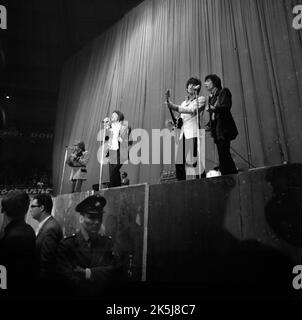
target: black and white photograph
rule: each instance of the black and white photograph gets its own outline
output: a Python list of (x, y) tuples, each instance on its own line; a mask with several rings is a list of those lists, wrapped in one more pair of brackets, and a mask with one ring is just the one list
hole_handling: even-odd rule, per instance
[(0, 0), (0, 301), (91, 301), (104, 307), (100, 312), (100, 319), (175, 317), (192, 320), (200, 311), (200, 304), (209, 301), (302, 301), (302, 0)]

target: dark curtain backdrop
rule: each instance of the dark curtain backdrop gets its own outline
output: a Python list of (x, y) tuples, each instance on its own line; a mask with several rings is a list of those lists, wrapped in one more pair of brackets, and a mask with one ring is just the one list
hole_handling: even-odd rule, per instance
[[(232, 143), (236, 165), (248, 167), (237, 153), (257, 167), (275, 165), (288, 161), (295, 162), (302, 161), (302, 50), (301, 30), (295, 30), (292, 26), (294, 4), (299, 4), (299, 0), (147, 0), (127, 14), (123, 19), (69, 60), (63, 70), (55, 133), (53, 164), (54, 190), (59, 191), (64, 159), (64, 146), (73, 144), (76, 139), (84, 140), (91, 156), (88, 166), (88, 179), (82, 188), (86, 190), (99, 181), (99, 164), (97, 160), (97, 153), (99, 149), (98, 135), (101, 120), (115, 109), (123, 111), (132, 128), (142, 128), (150, 132), (153, 128), (161, 129), (165, 127), (165, 122), (170, 116), (163, 103), (165, 90), (171, 88), (171, 99), (179, 104), (185, 97), (185, 82), (191, 76), (198, 76), (203, 80), (207, 73), (216, 73), (222, 77), (225, 86), (229, 87), (233, 95), (233, 106), (232, 111), (240, 133), (237, 139)], [(131, 183), (147, 182), (152, 183), (159, 182), (161, 171), (173, 168), (166, 165), (128, 165), (125, 169), (129, 174)], [(211, 138), (206, 136), (206, 166), (208, 171), (217, 164), (217, 154)], [(69, 181), (70, 170), (66, 167), (63, 189), (63, 193), (70, 192)], [(202, 95), (208, 94), (202, 89)], [(104, 180), (108, 178), (104, 172)]]

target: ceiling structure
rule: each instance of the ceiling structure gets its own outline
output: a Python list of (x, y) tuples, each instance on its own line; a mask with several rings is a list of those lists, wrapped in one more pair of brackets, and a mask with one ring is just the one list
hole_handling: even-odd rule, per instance
[[(4, 0), (0, 0), (0, 5), (5, 6), (7, 10), (7, 30), (0, 29), (0, 167), (0, 185), (9, 170), (14, 171), (19, 166), (19, 176), (23, 167), (29, 164), (38, 168), (43, 163), (48, 162), (48, 169), (51, 170), (52, 139), (44, 138), (52, 134), (54, 129), (61, 72), (65, 61), (88, 43), (103, 33), (143, 0)], [(39, 141), (38, 137), (42, 137)]]
[(102, 33), (120, 19), (127, 12), (139, 4), (142, 0), (118, 0), (113, 1), (99, 0), (0, 0), (0, 4), (5, 6), (7, 10), (8, 21), (7, 30), (0, 30), (0, 46), (5, 56), (5, 62), (0, 64), (0, 93), (2, 98), (9, 95), (12, 101), (26, 105), (34, 105), (36, 100), (40, 108), (49, 108), (54, 109), (56, 105), (62, 67), (66, 59)]

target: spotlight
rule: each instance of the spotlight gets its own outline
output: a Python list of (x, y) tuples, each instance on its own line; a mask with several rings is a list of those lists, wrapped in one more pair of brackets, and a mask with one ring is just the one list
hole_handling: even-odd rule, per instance
[(7, 95), (6, 98), (8, 101), (10, 98), (10, 96)]

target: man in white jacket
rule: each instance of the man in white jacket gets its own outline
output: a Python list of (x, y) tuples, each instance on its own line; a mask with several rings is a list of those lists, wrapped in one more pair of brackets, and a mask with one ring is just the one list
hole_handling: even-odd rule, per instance
[[(179, 134), (178, 155), (177, 161), (175, 166), (176, 170), (176, 176), (178, 180), (186, 180), (186, 164), (195, 167), (197, 166), (198, 159), (198, 150), (197, 146), (198, 142), (198, 138), (197, 111), (198, 108), (198, 116), (200, 116), (200, 112), (204, 110), (206, 98), (202, 96), (198, 96), (201, 88), (201, 81), (197, 78), (191, 77), (186, 84), (186, 88), (187, 98), (180, 104), (182, 105), (177, 105), (171, 102), (167, 96), (166, 104), (170, 109), (179, 113), (179, 117), (182, 121), (177, 124), (182, 123)], [(189, 151), (193, 154), (193, 158), (197, 161), (191, 161), (190, 165), (187, 160), (188, 159), (187, 155)], [(201, 177), (205, 177), (205, 172), (201, 173)], [(198, 174), (195, 178), (199, 178)]]

